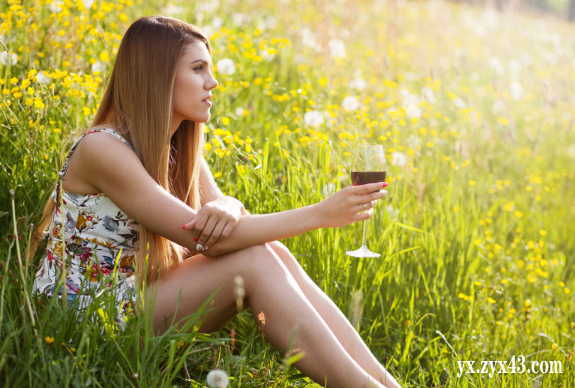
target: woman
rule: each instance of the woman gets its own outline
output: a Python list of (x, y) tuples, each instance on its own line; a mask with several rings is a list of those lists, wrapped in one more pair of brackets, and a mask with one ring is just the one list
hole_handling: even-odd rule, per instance
[[(223, 195), (216, 185), (202, 154), (203, 146), (203, 124), (210, 118), (211, 92), (218, 84), (211, 72), (211, 53), (209, 43), (198, 28), (175, 19), (156, 16), (139, 19), (130, 26), (121, 43), (109, 83), (91, 129), (74, 143), (62, 170), (52, 200), (48, 201), (39, 231), (48, 231), (48, 246), (35, 283), (35, 292), (53, 294), (62, 268), (66, 267), (66, 283), (61, 292), (71, 302), (86, 306), (116, 265), (119, 269), (118, 300), (120, 308), (133, 301), (136, 287), (131, 264), (136, 264), (140, 275), (148, 281), (147, 301), (156, 298), (152, 313), (155, 332), (166, 331), (170, 323), (192, 314), (218, 289), (210, 309), (204, 316), (200, 330), (207, 332), (219, 331), (238, 312), (234, 281), (239, 276), (243, 281), (246, 304), (255, 316), (265, 315), (264, 336), (280, 351), (285, 352), (290, 344), (290, 337), (297, 327), (294, 346), (306, 354), (294, 365), (316, 382), (334, 387), (397, 387), (397, 383), (371, 353), (354, 329), (334, 304), (310, 279), (287, 248), (277, 241), (321, 227), (338, 227), (369, 218), (375, 202), (386, 195), (384, 183), (347, 187), (315, 205), (272, 214), (250, 215), (239, 200)], [(79, 291), (87, 285), (93, 287), (91, 292)]]

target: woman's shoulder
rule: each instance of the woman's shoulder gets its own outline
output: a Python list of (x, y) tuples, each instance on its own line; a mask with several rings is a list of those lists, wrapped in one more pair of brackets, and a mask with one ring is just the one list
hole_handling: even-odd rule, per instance
[(127, 145), (129, 148), (134, 149), (128, 140), (128, 136), (117, 130), (111, 126), (95, 126), (87, 129), (80, 139), (88, 138), (109, 139), (116, 139)]
[(107, 129), (95, 128), (87, 131), (80, 140), (74, 153), (78, 155), (76, 158), (80, 163), (80, 169), (85, 172), (99, 173), (101, 169), (107, 170), (110, 168), (117, 168), (119, 163), (126, 164), (141, 164), (132, 147), (124, 138), (112, 129)]
[(103, 130), (99, 128), (91, 128), (84, 133), (76, 142), (69, 153), (68, 158), (64, 166), (62, 173), (65, 177), (64, 182), (64, 189), (79, 194), (92, 193), (101, 191), (98, 186), (94, 184), (94, 178), (99, 177), (106, 177), (113, 174), (114, 170), (118, 170), (121, 165), (136, 166), (141, 163), (127, 142), (113, 130)]

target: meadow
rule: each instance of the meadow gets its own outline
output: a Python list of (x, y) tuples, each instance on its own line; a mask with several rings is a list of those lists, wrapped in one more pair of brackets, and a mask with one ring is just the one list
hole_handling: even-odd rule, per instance
[[(205, 127), (205, 155), (221, 190), (241, 200), (251, 213), (268, 213), (316, 203), (349, 183), (353, 151), (360, 142), (382, 144), (386, 153), (389, 196), (378, 204), (367, 229), (368, 247), (383, 255), (378, 259), (354, 259), (344, 253), (361, 245), (361, 224), (315, 231), (285, 241), (307, 272), (350, 318), (373, 352), (405, 387), (575, 387), (575, 130), (575, 26), (551, 17), (509, 10), (500, 14), (492, 9), (439, 1), (335, 0), (239, 0), (219, 1), (67, 0), (57, 1), (3, 0), (0, 4), (0, 314), (0, 385), (8, 387), (40, 386), (107, 387), (205, 386), (206, 373), (215, 368), (228, 372), (231, 387), (315, 387), (265, 341), (246, 310), (221, 332), (206, 336), (196, 332), (197, 316), (191, 317), (185, 331), (173, 330), (161, 336), (152, 336), (140, 316), (121, 328), (108, 315), (104, 301), (93, 308), (94, 318), (78, 317), (59, 303), (30, 295), (39, 256), (30, 264), (25, 259), (32, 228), (51, 192), (67, 146), (90, 124), (104, 90), (121, 37), (128, 25), (140, 16), (159, 14), (177, 17), (202, 27), (210, 38), (218, 87), (214, 92), (212, 118)], [(560, 362), (562, 373), (460, 373), (458, 361), (516, 360), (524, 355), (526, 369), (534, 362)]]

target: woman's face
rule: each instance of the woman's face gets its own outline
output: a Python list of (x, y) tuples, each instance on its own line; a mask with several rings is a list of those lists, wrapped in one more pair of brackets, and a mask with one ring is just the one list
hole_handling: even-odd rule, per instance
[(185, 47), (183, 54), (178, 61), (176, 68), (176, 72), (173, 95), (172, 129), (173, 133), (184, 119), (197, 122), (206, 122), (210, 119), (211, 95), (211, 90), (217, 87), (218, 83), (213, 76), (209, 66), (211, 59), (210, 54), (205, 44), (201, 40), (197, 40)]

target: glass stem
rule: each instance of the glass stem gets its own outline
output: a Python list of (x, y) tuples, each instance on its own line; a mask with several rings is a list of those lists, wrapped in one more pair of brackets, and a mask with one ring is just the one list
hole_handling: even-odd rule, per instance
[(363, 232), (362, 247), (366, 247), (366, 231), (367, 221), (369, 220), (364, 220), (363, 225)]

